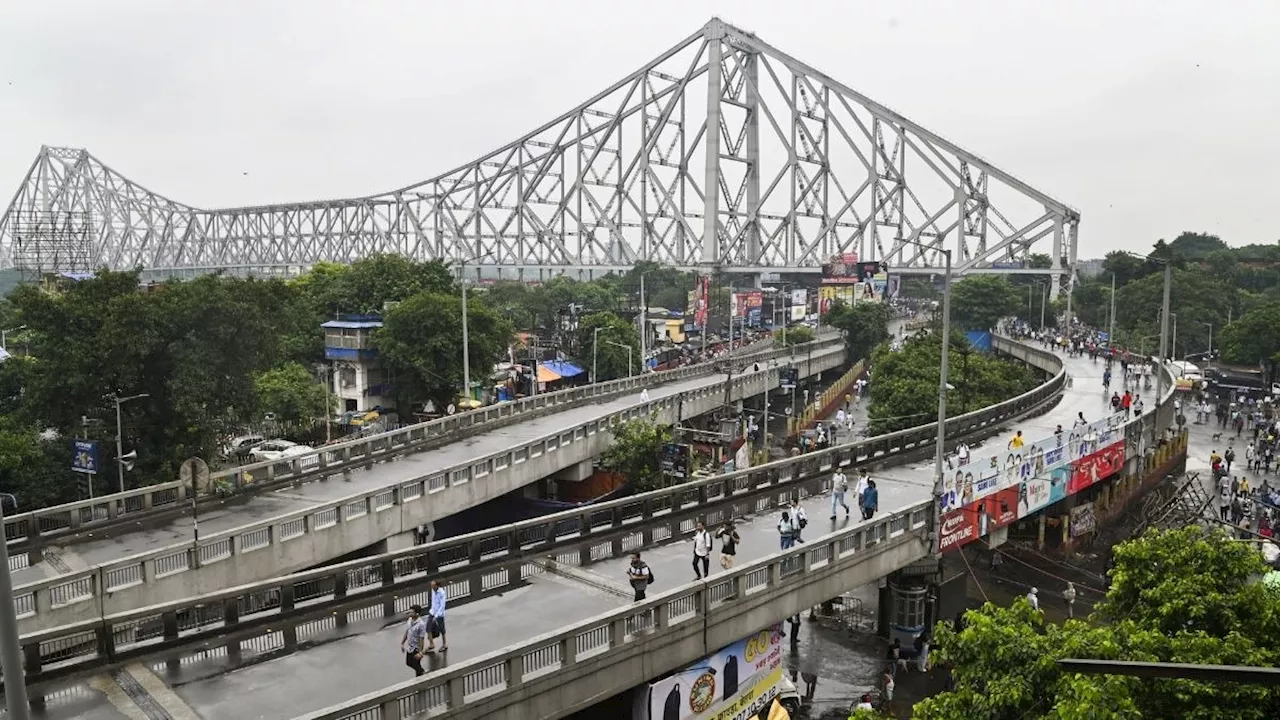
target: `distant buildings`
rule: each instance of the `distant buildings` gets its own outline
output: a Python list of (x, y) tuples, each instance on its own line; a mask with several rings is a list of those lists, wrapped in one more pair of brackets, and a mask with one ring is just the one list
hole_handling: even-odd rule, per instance
[(1082, 279), (1095, 277), (1102, 274), (1105, 260), (1101, 258), (1094, 258), (1096, 259), (1077, 260), (1076, 268), (1078, 276)]

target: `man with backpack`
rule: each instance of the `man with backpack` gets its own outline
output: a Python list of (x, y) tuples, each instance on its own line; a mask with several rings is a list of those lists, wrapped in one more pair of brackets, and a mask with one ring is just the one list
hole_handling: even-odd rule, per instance
[(845, 512), (846, 518), (850, 513), (850, 509), (845, 500), (849, 485), (847, 478), (841, 469), (837, 468), (833, 477), (832, 486), (831, 520), (837, 520), (837, 515), (836, 510), (837, 506), (843, 507)]
[(654, 582), (654, 575), (648, 565), (642, 560), (640, 552), (633, 552), (631, 558), (631, 562), (627, 572), (630, 584), (634, 592), (634, 601), (638, 602), (644, 600), (647, 587)]
[(717, 532), (716, 536), (721, 542), (721, 555), (720, 562), (723, 569), (727, 570), (732, 568), (735, 560), (737, 544), (741, 542), (740, 536), (736, 529), (733, 520), (728, 520)]

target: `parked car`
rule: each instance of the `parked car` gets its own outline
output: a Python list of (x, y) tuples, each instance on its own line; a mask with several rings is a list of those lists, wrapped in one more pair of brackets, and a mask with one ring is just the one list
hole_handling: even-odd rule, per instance
[[(248, 454), (250, 462), (258, 462), (284, 460), (296, 455), (305, 455), (314, 452), (314, 448), (289, 441), (276, 439), (264, 441), (251, 449)], [(316, 462), (314, 458), (309, 458), (312, 463)], [(304, 465), (309, 464), (304, 460)]]
[(263, 435), (249, 434), (234, 437), (222, 446), (221, 451), (223, 459), (238, 462), (244, 462), (254, 448), (267, 440)]

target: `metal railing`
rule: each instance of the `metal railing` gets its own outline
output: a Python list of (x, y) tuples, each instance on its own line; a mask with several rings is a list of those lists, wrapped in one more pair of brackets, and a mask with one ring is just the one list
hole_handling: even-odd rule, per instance
[[(708, 522), (770, 510), (797, 492), (805, 493), (813, 482), (826, 483), (833, 468), (880, 462), (905, 453), (933, 451), (936, 422), (769, 463), (757, 467), (384, 554), (181, 600), (98, 617), (22, 636), (27, 672), (34, 676), (123, 658), (232, 631), (262, 621), (279, 630), (287, 616), (327, 611), (329, 606), (419, 586), (428, 578), (440, 580), (452, 599), (472, 599), (521, 584), (531, 572), (541, 572), (527, 559), (555, 555), (559, 562), (588, 564), (689, 533), (700, 515)], [(1057, 398), (1066, 378), (1055, 355), (1022, 347), (1034, 363), (1057, 371), (1046, 383), (1004, 403), (948, 419), (946, 432), (955, 439), (1001, 426), (1007, 420), (1037, 411)]]
[[(552, 633), (354, 699), (333, 707), (301, 716), (297, 720), (395, 720), (421, 715), (437, 715), (464, 708), (470, 703), (492, 702), (497, 694), (516, 690), (551, 673), (562, 673), (585, 661), (598, 668), (606, 653), (624, 651), (640, 641), (651, 647), (657, 634), (680, 633), (683, 627), (707, 628), (724, 619), (760, 606), (749, 601), (754, 593), (809, 581), (809, 572), (864, 562), (876, 553), (864, 551), (871, 543), (883, 549), (890, 541), (926, 528), (936, 500), (931, 498), (877, 520), (811, 540), (807, 544), (673, 590), (661, 596), (607, 613)], [(1160, 432), (1173, 409), (1173, 384), (1153, 409), (1125, 423), (1125, 436), (1131, 428)], [(1050, 381), (1030, 392), (1037, 393), (1053, 386), (1060, 393), (1067, 375), (1055, 356), (1059, 370)], [(1021, 344), (1016, 346), (1023, 354), (1050, 355), (1044, 351)], [(1005, 349), (1011, 341), (996, 336), (997, 349)]]
[[(492, 428), (651, 387), (714, 373), (714, 363), (701, 363), (680, 368), (540, 394), (325, 446), (303, 454), (216, 470), (211, 473), (211, 482), (226, 481), (238, 489), (258, 492), (287, 484), (302, 482), (419, 450), (432, 443), (452, 441), (451, 435)], [(165, 511), (181, 511), (189, 501), (190, 485), (178, 480), (4, 517), (4, 532), (12, 552), (22, 550), (25, 545), (125, 522), (135, 522), (148, 515)], [(745, 361), (760, 356), (775, 358), (794, 352), (790, 349), (773, 348), (771, 339), (756, 344), (770, 346), (748, 351), (735, 357)], [(815, 340), (816, 347), (828, 348), (843, 341), (829, 335)]]
[[(444, 468), (433, 469), (423, 475), (219, 532), (202, 535), (198, 546), (188, 541), (95, 565), (87, 569), (19, 585), (14, 592), (14, 601), (23, 630), (45, 629), (105, 615), (151, 602), (198, 594), (172, 585), (183, 581), (181, 574), (230, 562), (238, 556), (269, 549), (285, 557), (292, 548), (285, 547), (301, 538), (318, 536), (332, 549), (337, 541), (325, 540), (335, 533), (351, 534), (351, 524), (358, 521), (385, 533), (367, 541), (372, 543), (408, 528), (398, 526), (400, 509), (408, 504), (425, 512), (430, 504), (440, 502), (445, 491), (456, 487), (474, 495), (471, 483), (502, 473), (519, 471), (521, 465), (554, 453), (564, 454), (571, 445), (591, 441), (614, 423), (661, 412), (671, 414), (702, 400), (720, 402), (724, 392), (724, 382), (627, 408), (579, 426), (550, 432), (505, 450)], [(842, 341), (831, 347), (824, 344), (806, 356), (797, 355), (795, 361), (807, 375), (811, 366), (839, 361), (845, 351)], [(733, 376), (734, 387), (752, 388), (774, 378), (774, 367)], [(244, 580), (225, 580), (234, 576), (228, 572), (213, 587), (240, 585)], [(790, 348), (768, 352), (759, 359), (788, 356)], [(306, 563), (313, 564), (362, 546), (358, 545)], [(162, 592), (165, 581), (172, 592)]]

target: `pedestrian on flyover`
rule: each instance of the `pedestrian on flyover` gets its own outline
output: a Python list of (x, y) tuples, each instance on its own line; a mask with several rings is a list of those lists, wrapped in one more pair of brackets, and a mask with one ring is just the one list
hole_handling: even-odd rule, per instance
[(807, 525), (807, 515), (803, 507), (798, 500), (793, 499), (790, 504), (792, 517), (794, 522), (794, 541), (802, 544), (805, 542), (802, 537), (802, 531)]
[(1068, 581), (1065, 589), (1063, 593), (1063, 597), (1066, 603), (1068, 616), (1070, 618), (1074, 618), (1074, 603), (1076, 599), (1077, 592), (1072, 582)]
[(408, 621), (400, 643), (401, 652), (405, 655), (405, 665), (414, 670), (416, 677), (425, 674), (421, 661), (423, 657), (425, 643), (428, 632), (426, 622), (422, 614), (422, 609), (420, 605), (414, 604), (409, 607), (408, 614)]
[(733, 567), (736, 554), (736, 547), (741, 541), (740, 535), (737, 531), (733, 520), (726, 521), (722, 527), (717, 531), (716, 537), (720, 539), (721, 543), (721, 555), (720, 562), (723, 569), (727, 570)]
[(696, 580), (700, 580), (705, 576), (709, 576), (709, 556), (712, 549), (712, 538), (702, 522), (697, 522), (693, 537), (693, 558), (692, 562)]
[(641, 390), (642, 391), (640, 395), (640, 402), (650, 402), (650, 397), (647, 388)]
[(779, 533), (780, 547), (781, 550), (786, 550), (792, 547), (795, 541), (795, 523), (791, 517), (789, 511), (784, 509), (781, 514), (777, 527)]
[(440, 639), (440, 648), (442, 652), (448, 650), (445, 622), (445, 612), (447, 601), (447, 592), (433, 579), (430, 583), (430, 599), (431, 605), (427, 622), (428, 633), (426, 651), (434, 652), (434, 640), (437, 635)]
[(841, 468), (837, 468), (833, 478), (832, 485), (831, 520), (837, 520), (837, 515), (836, 510), (837, 506), (843, 507), (846, 517), (850, 514), (850, 509), (845, 500), (849, 485), (847, 479)]
[(634, 601), (638, 602), (644, 600), (647, 587), (654, 582), (654, 576), (648, 565), (642, 560), (640, 552), (633, 552), (631, 556), (631, 563), (627, 571), (629, 581), (634, 592)]
[(878, 509), (878, 491), (874, 480), (868, 480), (867, 487), (863, 492), (860, 499), (860, 506), (863, 512), (863, 520), (871, 520)]

